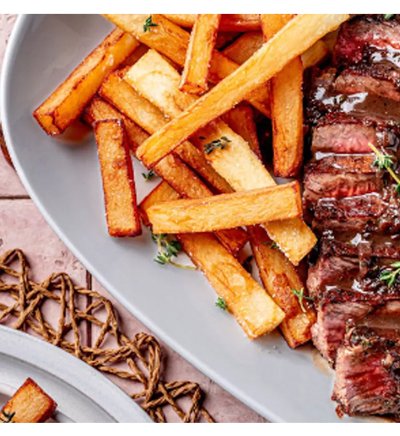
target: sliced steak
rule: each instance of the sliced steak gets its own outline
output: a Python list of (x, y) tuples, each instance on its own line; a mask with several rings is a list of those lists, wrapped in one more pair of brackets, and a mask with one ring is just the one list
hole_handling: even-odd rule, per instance
[(370, 193), (358, 196), (348, 197), (338, 199), (334, 198), (322, 198), (318, 200), (314, 207), (314, 218), (312, 222), (313, 228), (320, 232), (327, 230), (334, 230), (337, 232), (375, 232), (392, 235), (400, 232), (400, 203), (398, 195), (391, 190), (389, 192), (385, 189), (380, 193)]
[(397, 307), (395, 316), (396, 322), (388, 329), (377, 329), (365, 326), (355, 326), (347, 332), (345, 342), (338, 350), (336, 364), (336, 377), (332, 399), (338, 402), (337, 412), (341, 415), (345, 413), (349, 415), (388, 415), (399, 419), (400, 411), (400, 345), (398, 338), (400, 331), (399, 321), (400, 317), (400, 312)]
[(341, 26), (338, 36), (334, 51), (334, 55), (335, 61), (338, 65), (359, 63), (365, 60), (365, 53), (372, 47), (376, 49), (387, 50), (400, 50), (400, 29), (398, 17), (394, 17), (388, 20), (381, 16), (371, 16), (367, 17), (364, 16), (360, 17), (356, 17)]
[(306, 205), (311, 208), (320, 198), (341, 198), (351, 196), (357, 196), (368, 193), (375, 192), (379, 192), (383, 186), (383, 181), (382, 174), (372, 165), (375, 159), (373, 155), (362, 155), (360, 156), (329, 156), (317, 161), (313, 161), (307, 165), (304, 178), (304, 193), (303, 197)]
[(391, 66), (387, 64), (381, 63), (382, 64), (363, 65), (347, 68), (337, 77), (334, 83), (334, 87), (337, 93), (348, 94), (366, 93), (378, 95), (392, 101), (383, 101), (387, 105), (386, 112), (393, 111), (394, 102), (400, 102), (400, 69)]

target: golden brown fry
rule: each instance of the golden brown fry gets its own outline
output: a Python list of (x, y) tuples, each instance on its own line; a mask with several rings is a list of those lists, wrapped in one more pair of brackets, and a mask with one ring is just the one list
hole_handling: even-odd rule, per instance
[(182, 234), (177, 236), (185, 251), (190, 257), (193, 262), (205, 275), (218, 294), (225, 302), (229, 310), (234, 316), (245, 332), (251, 338), (256, 338), (274, 330), (284, 318), (284, 313), (265, 291), (242, 266), (211, 234), (205, 233), (201, 234)]
[(319, 40), (311, 47), (304, 53), (303, 53), (301, 57), (304, 69), (317, 65), (321, 62), (327, 57), (329, 53), (329, 49), (327, 45), (323, 40)]
[(147, 215), (147, 210), (154, 205), (167, 201), (178, 200), (180, 196), (166, 181), (162, 181), (145, 197), (139, 205), (139, 209), (143, 223), (148, 227), (151, 225)]
[(294, 18), (294, 14), (265, 14), (261, 16), (261, 27), (265, 40), (269, 40), (279, 31), (291, 20)]
[(264, 41), (262, 33), (256, 31), (254, 32), (249, 32), (245, 33), (234, 41), (234, 42), (223, 50), (223, 54), (235, 62), (240, 65), (246, 61), (261, 47)]
[(199, 14), (196, 19), (194, 26), (192, 30), (188, 47), (180, 85), (180, 89), (185, 92), (200, 95), (208, 90), (208, 74), (212, 55), (215, 45), (221, 14)]
[[(151, 134), (155, 132), (168, 122), (160, 110), (136, 92), (122, 79), (118, 73), (111, 73), (103, 83), (99, 91), (100, 95), (114, 106), (127, 117), (146, 131)], [(176, 154), (191, 167), (218, 192), (232, 192), (232, 188), (229, 185), (208, 163), (202, 154), (190, 142), (186, 141), (176, 150)], [(156, 172), (163, 177), (161, 173), (155, 168)]]
[[(221, 31), (233, 31), (244, 32), (254, 30), (260, 28), (260, 18), (259, 14), (224, 14), (221, 18)], [(168, 19), (182, 27), (188, 28), (192, 28), (195, 22), (196, 16), (195, 14), (164, 14)]]
[[(108, 14), (103, 16), (127, 32), (131, 33), (143, 43), (166, 56), (180, 66), (184, 66), (187, 48), (189, 42), (190, 34), (186, 31), (172, 22), (162, 15), (152, 15), (152, 22), (157, 25), (149, 30), (151, 31), (143, 32), (143, 24), (148, 16), (135, 14), (113, 15)], [(214, 50), (209, 71), (210, 75), (209, 80), (214, 83), (216, 83), (229, 75), (237, 69), (238, 65), (233, 62), (218, 51)], [(248, 93), (245, 97), (254, 107), (267, 116), (270, 116), (268, 89), (262, 86)]]
[(301, 291), (305, 287), (296, 270), (279, 249), (272, 241), (261, 227), (256, 226), (248, 228), (252, 250), (258, 267), (261, 280), (267, 291), (284, 312), (286, 316), (280, 327), (285, 338), (290, 347), (294, 348), (311, 340), (311, 328), (316, 319), (314, 311), (305, 298), (300, 306), (298, 298), (294, 294), (293, 290)]
[[(273, 186), (275, 182), (262, 163), (250, 149), (247, 143), (240, 136), (236, 134), (222, 121), (216, 120), (200, 130), (190, 138), (202, 149), (210, 149), (212, 144), (219, 144), (205, 156), (217, 172), (226, 179), (235, 191), (243, 191)], [(172, 117), (177, 115), (189, 105), (195, 101), (195, 97), (183, 93), (178, 89), (179, 75), (156, 51), (150, 50), (141, 60), (127, 71), (125, 78), (143, 95), (164, 111), (166, 115)], [(264, 224), (270, 235), (294, 264), (298, 264), (301, 259), (312, 249), (316, 242), (315, 236), (301, 219), (296, 218), (277, 223), (273, 222)]]
[(350, 16), (346, 14), (328, 15), (314, 14), (312, 15), (299, 15), (294, 18), (273, 38), (262, 46), (252, 57), (193, 104), (190, 108), (174, 119), (148, 139), (138, 150), (138, 154), (145, 164), (151, 167), (160, 159), (170, 152), (200, 128), (227, 111), (233, 107), (255, 89), (267, 81), (280, 71), (291, 60), (300, 55), (324, 35), (337, 27)]
[(99, 97), (95, 97), (87, 107), (83, 115), (84, 120), (89, 124), (92, 125), (99, 121), (113, 119), (122, 120), (124, 125), (127, 136), (132, 153), (135, 153), (140, 144), (146, 140), (149, 136), (143, 129), (108, 103)]
[(222, 118), (234, 132), (241, 136), (245, 140), (247, 141), (252, 151), (262, 160), (262, 156), (261, 154), (257, 131), (257, 127), (254, 118), (254, 113), (253, 109), (249, 106), (245, 104), (240, 104), (222, 116)]
[(108, 229), (110, 235), (118, 237), (127, 236), (136, 236), (141, 234), (141, 229), (139, 213), (137, 208), (135, 186), (131, 159), (126, 141), (123, 123), (120, 120), (112, 119), (97, 122), (94, 126), (103, 185), (105, 206)]
[(42, 423), (51, 418), (55, 411), (58, 404), (36, 384), (32, 379), (28, 378), (9, 400), (3, 408), (0, 414), (0, 422), (25, 423)]
[[(160, 111), (148, 101), (135, 92), (129, 84), (120, 78), (118, 74), (112, 72), (104, 82), (100, 90), (101, 96), (111, 103), (122, 113), (141, 127), (149, 132), (157, 130), (162, 124), (166, 122), (164, 117)], [(177, 155), (171, 154), (157, 164), (154, 168), (155, 172), (172, 186), (181, 196), (189, 198), (200, 198), (214, 195), (207, 187), (185, 164)], [(233, 229), (216, 233), (220, 240), (227, 249), (234, 254), (237, 254), (247, 241), (247, 233), (242, 229)]]
[(100, 45), (90, 54), (83, 61), (57, 89), (35, 110), (33, 114), (46, 133), (53, 135), (60, 134), (75, 120), (79, 117), (87, 104), (97, 91), (105, 77), (127, 59), (140, 44), (133, 36), (118, 29), (116, 29), (108, 35)]
[(302, 205), (299, 184), (296, 182), (283, 185), (248, 191), (225, 194), (199, 199), (176, 200), (154, 205), (147, 212), (154, 233), (190, 233), (211, 232), (219, 230), (258, 224), (266, 222), (301, 216), (302, 212)]
[(297, 177), (301, 168), (303, 157), (303, 94), (302, 90), (303, 76), (303, 66), (299, 56), (287, 64), (271, 81), (271, 114), (273, 130), (273, 157), (274, 175), (282, 177)]
[[(303, 101), (302, 88), (303, 70), (301, 58), (297, 57), (290, 62), (270, 81), (271, 91), (271, 116), (273, 128), (273, 154), (274, 173), (276, 176), (287, 177), (293, 177), (297, 176), (302, 163), (303, 149)], [(286, 25), (294, 16), (288, 15), (269, 14), (262, 16), (262, 28), (265, 40), (268, 41)]]

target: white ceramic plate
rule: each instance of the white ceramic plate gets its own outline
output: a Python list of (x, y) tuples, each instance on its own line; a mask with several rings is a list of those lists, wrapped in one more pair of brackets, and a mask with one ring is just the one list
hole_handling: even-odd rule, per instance
[[(302, 422), (337, 422), (334, 405), (330, 400), (332, 379), (330, 374), (318, 368), (311, 347), (295, 351), (289, 349), (279, 335), (274, 334), (257, 341), (250, 341), (245, 337), (233, 318), (215, 307), (216, 295), (200, 273), (163, 267), (152, 261), (156, 250), (147, 232), (142, 237), (133, 239), (112, 239), (107, 234), (104, 217), (103, 198), (95, 145), (92, 136), (76, 147), (64, 140), (47, 137), (32, 118), (32, 111), (108, 32), (112, 26), (100, 16), (77, 15), (45, 16), (36, 15), (20, 17), (9, 44), (3, 72), (1, 94), (1, 110), (6, 138), (16, 168), (26, 188), (51, 226), (75, 254), (115, 297), (158, 336), (202, 371), (265, 417), (273, 421)], [(143, 170), (137, 166), (136, 179), (140, 199), (154, 184), (145, 183), (140, 175)]]
[(43, 341), (15, 330), (0, 326), (0, 407), (7, 400), (28, 377), (34, 380), (57, 402), (58, 406), (54, 418), (56, 422), (105, 423), (121, 422), (128, 423), (150, 422), (149, 417), (133, 400), (114, 384), (101, 374), (73, 356)]

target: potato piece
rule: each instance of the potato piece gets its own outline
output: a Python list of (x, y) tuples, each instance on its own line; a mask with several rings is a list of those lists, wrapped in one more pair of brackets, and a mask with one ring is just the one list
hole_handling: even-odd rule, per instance
[(253, 225), (266, 222), (301, 216), (302, 212), (302, 205), (299, 185), (296, 181), (288, 184), (237, 193), (225, 194), (199, 199), (191, 199), (171, 201), (155, 205), (148, 210), (148, 215), (154, 233), (190, 233), (209, 232), (243, 226)]
[(240, 65), (246, 61), (262, 46), (264, 41), (262, 33), (256, 31), (254, 32), (249, 32), (245, 33), (234, 41), (234, 42), (223, 50), (223, 54), (233, 61)]
[(273, 130), (273, 157), (274, 175), (281, 177), (295, 177), (299, 175), (303, 160), (303, 94), (302, 90), (303, 78), (303, 69), (301, 58), (297, 57), (287, 64), (271, 81), (271, 115)]
[(35, 110), (33, 114), (46, 133), (53, 135), (60, 134), (74, 121), (78, 118), (91, 98), (95, 95), (105, 77), (127, 59), (140, 44), (133, 36), (118, 29), (116, 29), (108, 35), (100, 45), (90, 54), (83, 61), (57, 89)]
[[(131, 86), (119, 77), (116, 73), (111, 73), (104, 82), (100, 90), (101, 96), (112, 103), (120, 112), (149, 132), (153, 132), (159, 128), (161, 124), (166, 122), (164, 117), (160, 111), (147, 100), (134, 91)], [(185, 164), (177, 155), (171, 154), (157, 164), (154, 168), (157, 174), (169, 183), (181, 196), (191, 198), (200, 198), (214, 195), (211, 191)], [(217, 232), (217, 237), (230, 252), (236, 255), (247, 242), (247, 233), (242, 229), (234, 229)]]
[(327, 45), (323, 40), (319, 40), (302, 55), (301, 57), (304, 69), (306, 69), (316, 65), (322, 62), (329, 54), (329, 49)]
[(214, 50), (221, 14), (199, 14), (196, 19), (194, 26), (192, 30), (188, 47), (180, 85), (180, 89), (185, 92), (200, 95), (208, 90), (208, 75), (212, 54)]
[(284, 313), (265, 291), (242, 266), (211, 234), (201, 233), (199, 234), (182, 234), (177, 236), (183, 248), (193, 262), (205, 275), (220, 297), (224, 300), (228, 307), (249, 338), (256, 338), (274, 330), (284, 319)]
[[(275, 182), (263, 165), (240, 136), (236, 134), (222, 121), (216, 120), (198, 131), (190, 138), (201, 149), (209, 148), (210, 144), (220, 144), (211, 152), (207, 153), (206, 157), (216, 171), (227, 180), (235, 191), (243, 191), (274, 186)], [(189, 105), (193, 104), (195, 97), (183, 93), (178, 89), (179, 75), (173, 67), (155, 51), (151, 50), (127, 71), (125, 77), (139, 93), (151, 101), (171, 117), (176, 116)], [(301, 259), (312, 249), (316, 242), (316, 237), (300, 218), (293, 218), (278, 223), (272, 222), (264, 224), (270, 235), (294, 264), (298, 264)]]
[(0, 414), (0, 422), (25, 423), (43, 423), (52, 417), (57, 407), (57, 403), (35, 383), (32, 379), (28, 378), (9, 400), (3, 408)]
[[(244, 32), (260, 28), (260, 18), (259, 14), (223, 14), (221, 18), (221, 31), (233, 31)], [(164, 14), (168, 19), (182, 27), (189, 28), (193, 28), (196, 18), (196, 14)]]
[(298, 298), (294, 294), (293, 289), (299, 291), (305, 287), (296, 270), (283, 254), (267, 235), (265, 231), (258, 226), (248, 228), (252, 250), (258, 267), (261, 280), (266, 290), (285, 313), (286, 317), (280, 326), (282, 332), (289, 346), (294, 348), (311, 340), (311, 327), (315, 323), (316, 317), (314, 311), (305, 298), (302, 302), (302, 307), (300, 306)]
[(261, 26), (262, 32), (266, 41), (270, 40), (273, 36), (285, 26), (288, 22), (294, 18), (294, 14), (262, 14), (261, 17)]
[[(181, 67), (184, 66), (187, 48), (190, 37), (189, 33), (172, 22), (162, 15), (152, 15), (152, 22), (157, 25), (149, 31), (143, 33), (143, 25), (147, 17), (146, 15), (131, 14), (117, 15), (112, 15), (108, 14), (103, 16), (108, 19), (116, 25), (127, 32), (130, 32), (143, 43), (166, 56)], [(229, 75), (239, 67), (233, 62), (215, 49), (210, 63), (209, 79), (211, 82), (216, 83)], [(267, 116), (270, 115), (268, 91), (269, 90), (262, 86), (250, 92), (245, 97), (254, 107)]]
[(254, 114), (253, 109), (249, 106), (245, 104), (240, 104), (222, 116), (222, 118), (228, 125), (231, 129), (245, 140), (249, 145), (252, 151), (262, 160), (262, 156), (259, 143), (256, 124), (254, 120)]
[(109, 234), (116, 237), (140, 235), (142, 231), (140, 221), (136, 200), (135, 186), (131, 159), (125, 135), (123, 124), (120, 120), (113, 119), (96, 122), (94, 127), (103, 184), (104, 197), (107, 223)]
[[(168, 122), (161, 111), (136, 92), (122, 79), (118, 73), (111, 73), (104, 82), (99, 91), (100, 95), (116, 107), (119, 111), (146, 131), (151, 134), (155, 132)], [(176, 149), (176, 153), (185, 162), (197, 172), (218, 192), (232, 192), (232, 188), (229, 185), (210, 165), (201, 153), (190, 142), (186, 141)], [(155, 168), (156, 172), (163, 177), (161, 173)]]
[(294, 18), (279, 32), (247, 61), (198, 100), (187, 110), (171, 121), (146, 141), (138, 150), (138, 154), (145, 164), (151, 167), (160, 159), (170, 152), (200, 128), (227, 111), (233, 107), (255, 89), (260, 86), (282, 70), (285, 65), (305, 51), (324, 35), (338, 27), (341, 23), (349, 18), (349, 14), (326, 15), (314, 14), (312, 15), (299, 15)]

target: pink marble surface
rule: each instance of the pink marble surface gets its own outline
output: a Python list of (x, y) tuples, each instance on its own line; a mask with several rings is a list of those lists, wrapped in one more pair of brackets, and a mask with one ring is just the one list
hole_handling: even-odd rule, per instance
[[(0, 252), (12, 248), (20, 248), (24, 250), (31, 261), (31, 265), (35, 272), (35, 278), (42, 279), (54, 271), (66, 271), (80, 284), (86, 286), (87, 274), (86, 270), (74, 257), (47, 224), (33, 203), (28, 197), (17, 176), (0, 154)], [(206, 406), (218, 422), (264, 422), (263, 418), (248, 408), (196, 369), (171, 349), (163, 345), (166, 365), (166, 378), (170, 380), (175, 379), (197, 381), (206, 393)], [(121, 316), (124, 330), (127, 335), (133, 335), (140, 331), (149, 331), (144, 326), (116, 302), (114, 302)], [(0, 66), (8, 36), (15, 20), (15, 16), (0, 15)], [(92, 284), (93, 288), (108, 296), (107, 291), (92, 277)], [(128, 385), (123, 383), (121, 387), (129, 391)]]

